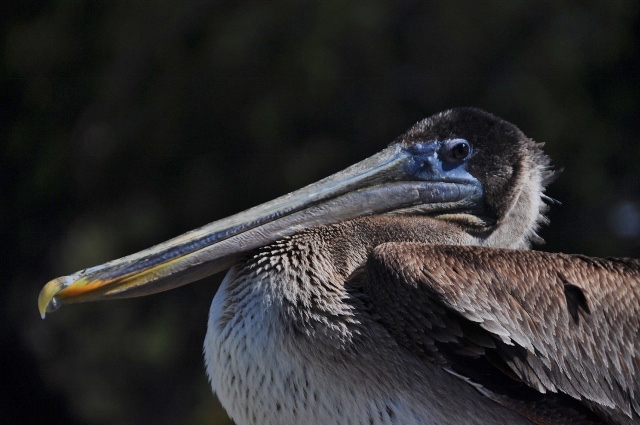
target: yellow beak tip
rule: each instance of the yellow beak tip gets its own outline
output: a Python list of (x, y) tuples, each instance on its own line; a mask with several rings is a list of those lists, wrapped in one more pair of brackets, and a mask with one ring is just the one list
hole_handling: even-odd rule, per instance
[(51, 280), (41, 290), (38, 297), (38, 308), (41, 316), (44, 320), (46, 313), (55, 311), (61, 306), (60, 302), (56, 299), (56, 295), (68, 286), (66, 277)]

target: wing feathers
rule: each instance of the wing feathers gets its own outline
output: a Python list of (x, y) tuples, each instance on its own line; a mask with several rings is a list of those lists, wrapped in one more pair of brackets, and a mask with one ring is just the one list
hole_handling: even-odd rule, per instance
[[(364, 287), (381, 322), (401, 345), (423, 352), (425, 358), (455, 371), (460, 359), (485, 357), (498, 370), (506, 370), (539, 393), (559, 392), (586, 403), (616, 423), (630, 423), (640, 419), (640, 261), (624, 259), (596, 259), (582, 256), (472, 247), (436, 246), (413, 243), (389, 243), (377, 247), (367, 263)], [(471, 377), (476, 383), (486, 378)]]

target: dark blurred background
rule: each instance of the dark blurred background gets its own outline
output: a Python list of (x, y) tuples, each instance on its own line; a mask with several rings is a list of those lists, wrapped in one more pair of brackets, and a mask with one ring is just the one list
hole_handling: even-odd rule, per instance
[(0, 226), (2, 274), (0, 289), (0, 423), (66, 424), (229, 424), (204, 375), (202, 352), (208, 309), (223, 274), (169, 292), (145, 298), (72, 306), (41, 320), (36, 307), (37, 292), (49, 279), (128, 254), (310, 183), (380, 150), (417, 120), (449, 107), (469, 105), (482, 107), (518, 125), (529, 136), (543, 143), (562, 175), (547, 192), (561, 203), (550, 210), (551, 225), (540, 232), (548, 243), (538, 249), (604, 256), (640, 256), (640, 3), (636, 1), (443, 1), (210, 2), (206, 1), (68, 1), (4, 1), (0, 26)]

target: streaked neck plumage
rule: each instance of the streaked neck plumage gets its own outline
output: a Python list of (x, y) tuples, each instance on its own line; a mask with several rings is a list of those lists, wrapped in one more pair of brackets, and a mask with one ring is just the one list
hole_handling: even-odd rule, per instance
[[(369, 313), (357, 290), (351, 291), (345, 281), (362, 264), (373, 247), (390, 241), (420, 241), (428, 243), (462, 245), (478, 244), (478, 238), (449, 223), (423, 217), (390, 217), (366, 218), (336, 225), (313, 229), (261, 249), (245, 262), (230, 270), (212, 304), (205, 346), (207, 371), (214, 390), (233, 419), (239, 424), (360, 423), (367, 424), (528, 423), (518, 415), (487, 399), (469, 384), (434, 365), (424, 364), (396, 344)], [(463, 407), (454, 400), (465, 400)]]
[(436, 365), (425, 363), (397, 344), (369, 312), (361, 292), (349, 286), (348, 279), (362, 266), (373, 249), (382, 243), (407, 241), (447, 245), (470, 245), (522, 249), (539, 240), (536, 231), (545, 220), (544, 187), (552, 178), (547, 159), (536, 144), (530, 143), (537, 154), (532, 157), (524, 156), (513, 166), (508, 198), (492, 225), (474, 228), (464, 214), (438, 219), (421, 216), (374, 216), (307, 230), (260, 249), (229, 271), (212, 304), (204, 350), (207, 370), (213, 388), (224, 407), (237, 424), (333, 424), (337, 423), (388, 424), (529, 424), (526, 419), (487, 398), (470, 383)]

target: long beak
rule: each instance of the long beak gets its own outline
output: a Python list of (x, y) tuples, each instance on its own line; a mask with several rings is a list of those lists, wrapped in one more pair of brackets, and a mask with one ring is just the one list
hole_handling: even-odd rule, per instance
[(38, 305), (42, 317), (65, 304), (88, 301), (141, 296), (175, 288), (229, 268), (247, 252), (308, 228), (340, 222), (363, 216), (386, 213), (419, 206), (423, 214), (429, 210), (444, 211), (468, 206), (478, 201), (482, 194), (482, 188), (477, 182), (425, 181), (411, 174), (413, 155), (396, 143), (377, 154), (342, 171), (299, 190), (232, 216), (215, 222), (134, 254), (52, 280), (45, 285), (39, 294)]

